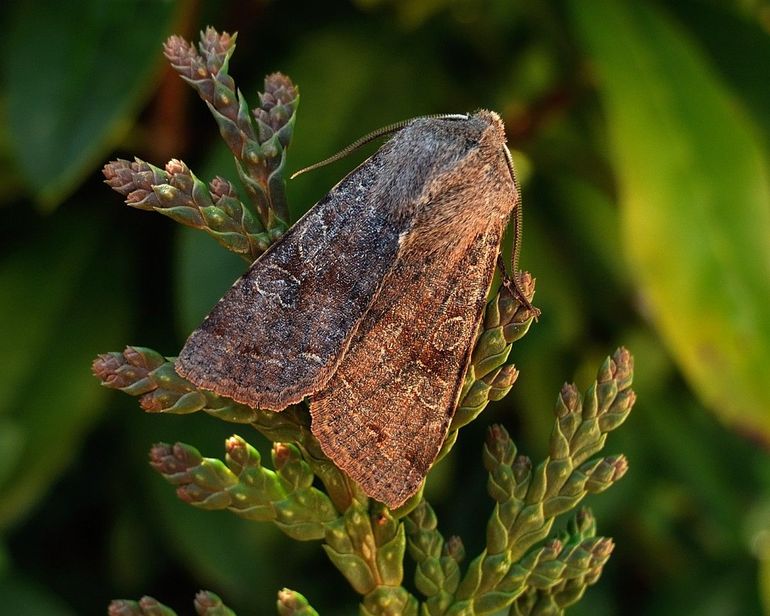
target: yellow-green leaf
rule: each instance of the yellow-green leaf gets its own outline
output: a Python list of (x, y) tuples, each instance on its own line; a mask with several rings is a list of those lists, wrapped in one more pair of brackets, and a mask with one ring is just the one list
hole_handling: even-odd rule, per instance
[(694, 390), (724, 421), (770, 440), (770, 199), (766, 159), (756, 129), (696, 44), (672, 18), (651, 4), (618, 0), (595, 3), (571, 1), (571, 12), (576, 31), (584, 43), (598, 72), (598, 86), (608, 125), (612, 159), (619, 187), (624, 244), (643, 306)]

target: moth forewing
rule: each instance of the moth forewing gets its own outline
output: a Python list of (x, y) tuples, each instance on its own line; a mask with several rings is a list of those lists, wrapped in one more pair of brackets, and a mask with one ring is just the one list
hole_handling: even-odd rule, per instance
[(382, 288), (362, 321), (342, 361), (322, 392), (311, 400), (312, 429), (326, 454), (361, 485), (367, 494), (395, 508), (417, 491), (442, 445), (454, 413), (495, 268), (501, 235), (512, 208), (516, 206), (516, 195), (499, 149), (482, 145), (477, 153), (458, 165), (451, 177), (443, 177), (444, 191), (436, 192), (425, 206), (429, 213), (411, 229), (398, 254), (395, 267), (387, 274)]
[(386, 153), (378, 152), (345, 178), (251, 266), (224, 296), (186, 342), (176, 363), (177, 372), (195, 384), (253, 407), (278, 411), (319, 390), (332, 374), (352, 333), (356, 328), (395, 259), (401, 234), (410, 222), (391, 215), (377, 198), (379, 168), (388, 163)]

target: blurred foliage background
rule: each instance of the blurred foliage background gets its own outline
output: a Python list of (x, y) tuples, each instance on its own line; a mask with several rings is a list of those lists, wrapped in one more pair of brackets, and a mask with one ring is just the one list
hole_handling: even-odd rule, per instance
[[(199, 587), (211, 588), (242, 615), (272, 613), (275, 593), (284, 584), (302, 591), (323, 614), (351, 614), (357, 599), (314, 544), (296, 544), (271, 527), (186, 507), (146, 464), (146, 452), (155, 441), (184, 440), (217, 457), (233, 427), (204, 416), (146, 416), (131, 398), (100, 389), (88, 369), (95, 354), (139, 343), (172, 355), (244, 266), (206, 237), (161, 217), (130, 210), (101, 181), (100, 166), (110, 158), (135, 155), (161, 166), (171, 157), (183, 158), (201, 178), (236, 176), (215, 124), (193, 92), (166, 67), (160, 45), (171, 32), (193, 39), (205, 24), (240, 33), (231, 71), (252, 105), (264, 74), (281, 69), (298, 83), (302, 96), (288, 168), (293, 170), (322, 159), (373, 128), (421, 114), (492, 108), (503, 115), (523, 185), (526, 221), (522, 265), (537, 275), (541, 321), (513, 353), (522, 374), (511, 395), (464, 431), (452, 454), (434, 470), (427, 489), (446, 534), (461, 533), (471, 554), (482, 544), (486, 506), (480, 453), (485, 425), (502, 421), (526, 453), (540, 457), (546, 449), (553, 401), (564, 379), (586, 385), (603, 356), (622, 343), (636, 354), (637, 409), (608, 449), (627, 453), (632, 468), (620, 486), (591, 501), (601, 530), (619, 544), (601, 581), (570, 614), (770, 614), (770, 149), (770, 4), (759, 0), (581, 1), (449, 0), (249, 1), (71, 0), (16, 0), (1, 7), (0, 155), (0, 613), (52, 615), (103, 613), (110, 598), (150, 595), (185, 610)], [(295, 220), (358, 162), (354, 158), (290, 182), (289, 198)]]

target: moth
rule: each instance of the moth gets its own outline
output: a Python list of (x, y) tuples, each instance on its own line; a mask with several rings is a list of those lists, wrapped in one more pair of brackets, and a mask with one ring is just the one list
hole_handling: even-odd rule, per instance
[(501, 237), (513, 212), (517, 256), (521, 222), (520, 197), (501, 119), (493, 112), (482, 110), (473, 114), (422, 117), (374, 132), (319, 166), (341, 157), (351, 149), (386, 133), (394, 135), (377, 151), (330, 190), (286, 234), (255, 261), (186, 341), (175, 366), (178, 373), (196, 385), (250, 406), (277, 411), (308, 398), (313, 432), (325, 454), (370, 496), (395, 508), (418, 490), (445, 439), (456, 406), (499, 254)]

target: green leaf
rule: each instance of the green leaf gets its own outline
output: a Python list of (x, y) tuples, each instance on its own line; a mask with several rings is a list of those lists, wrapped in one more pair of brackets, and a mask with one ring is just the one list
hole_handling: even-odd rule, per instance
[[(186, 228), (177, 228), (174, 248), (175, 268), (175, 294), (177, 306), (177, 329), (180, 339), (184, 340), (193, 331), (235, 281), (249, 267), (241, 257), (225, 249), (210, 237), (196, 229)], [(218, 175), (233, 180), (242, 196), (246, 193), (235, 180), (237, 176), (231, 152), (221, 143), (216, 144), (199, 170), (193, 170), (197, 176), (207, 181)]]
[(16, 3), (6, 26), (2, 65), (10, 140), (27, 187), (43, 209), (51, 209), (65, 199), (129, 129), (134, 115), (150, 90), (151, 80), (156, 68), (162, 66), (161, 45), (169, 30), (174, 3), (149, 0), (125, 0), (117, 3), (98, 0), (74, 0), (65, 6), (55, 0), (27, 0)]
[(5, 577), (0, 580), (0, 596), (2, 596), (2, 613), (17, 616), (75, 616), (75, 611), (67, 606), (63, 601), (43, 586), (35, 584), (29, 580), (16, 577)]
[(619, 183), (623, 232), (627, 255), (642, 298), (643, 305), (694, 390), (724, 421), (770, 440), (770, 289), (770, 203), (766, 162), (756, 133), (698, 47), (662, 11), (649, 4), (619, 1), (584, 3), (572, 0), (572, 17), (578, 33), (589, 50), (600, 77), (599, 88), (608, 123), (614, 165)]
[[(103, 407), (104, 392), (94, 381), (88, 367), (96, 349), (122, 344), (127, 324), (128, 302), (124, 252), (120, 242), (110, 241), (110, 261), (104, 261), (106, 238), (110, 237), (105, 225), (97, 224), (92, 220), (61, 214), (53, 218), (47, 229), (8, 257), (0, 268), (0, 321), (4, 325), (0, 340), (0, 419), (3, 433), (0, 460), (0, 527), (7, 526), (34, 504), (77, 452), (78, 444)], [(105, 292), (105, 281), (110, 278), (109, 292)]]
[(760, 16), (750, 19), (731, 3), (722, 4), (701, 0), (676, 0), (670, 3), (670, 9), (693, 34), (706, 51), (721, 75), (740, 96), (742, 102), (751, 113), (753, 118), (763, 129), (766, 146), (770, 144), (770, 91), (767, 86), (767, 67), (770, 62), (770, 36)]
[(177, 230), (176, 247), (176, 267), (177, 275), (176, 286), (177, 310), (180, 338), (184, 339), (196, 328), (200, 325), (203, 319), (212, 309), (217, 302), (245, 270), (247, 266), (240, 257), (224, 249), (212, 239), (196, 229), (183, 228)]

